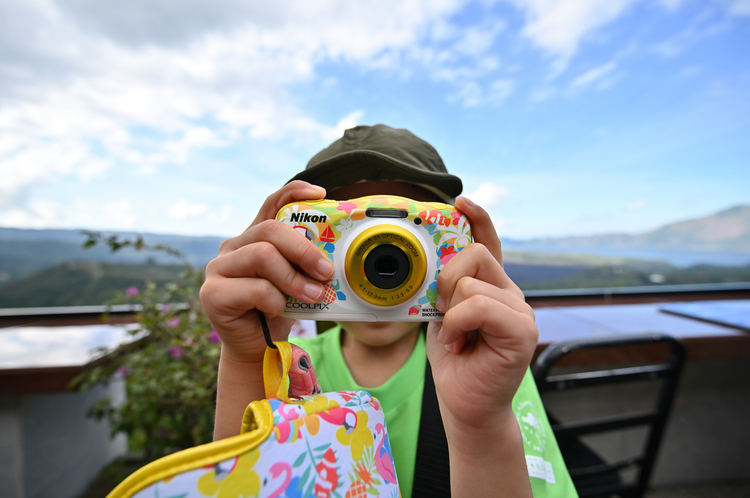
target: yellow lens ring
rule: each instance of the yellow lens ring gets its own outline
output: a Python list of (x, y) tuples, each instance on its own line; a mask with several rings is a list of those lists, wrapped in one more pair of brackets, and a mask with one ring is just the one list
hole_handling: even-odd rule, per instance
[[(348, 248), (345, 261), (345, 273), (349, 284), (354, 294), (364, 301), (370, 304), (383, 307), (394, 306), (407, 301), (414, 297), (422, 285), (426, 274), (427, 262), (423, 246), (416, 235), (404, 228), (396, 225), (380, 224), (366, 229), (356, 236)], [(391, 289), (384, 289), (376, 286), (368, 279), (365, 270), (365, 262), (369, 254), (375, 249), (384, 245), (392, 245), (405, 253), (410, 263), (409, 273), (403, 283)]]

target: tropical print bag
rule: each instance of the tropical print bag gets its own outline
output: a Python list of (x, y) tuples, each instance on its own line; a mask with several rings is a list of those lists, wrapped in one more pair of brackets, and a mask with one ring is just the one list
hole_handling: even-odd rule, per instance
[(253, 402), (246, 409), (240, 435), (175, 453), (151, 463), (134, 473), (109, 494), (109, 498), (162, 498), (327, 497), (348, 498), (373, 496), (400, 497), (383, 411), (378, 401), (365, 391), (335, 392), (292, 398), (288, 396), (287, 383), (293, 361), (299, 357), (288, 342), (276, 342), (277, 349), (268, 348), (264, 361), (264, 377), (267, 399)]

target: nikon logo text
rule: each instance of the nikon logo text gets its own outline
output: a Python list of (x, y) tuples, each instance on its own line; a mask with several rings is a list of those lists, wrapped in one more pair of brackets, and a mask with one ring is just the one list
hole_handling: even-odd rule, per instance
[(329, 310), (329, 303), (320, 302), (314, 304), (310, 304), (302, 302), (287, 302), (286, 307), (288, 309), (318, 310)]
[(321, 215), (312, 215), (305, 213), (291, 213), (291, 222), (302, 222), (323, 223), (327, 221), (327, 216)]

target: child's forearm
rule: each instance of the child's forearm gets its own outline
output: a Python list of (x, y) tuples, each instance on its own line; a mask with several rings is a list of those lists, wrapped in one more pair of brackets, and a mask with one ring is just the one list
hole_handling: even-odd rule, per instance
[(265, 398), (263, 379), (263, 366), (262, 361), (257, 363), (235, 360), (223, 348), (218, 373), (217, 397), (214, 433), (214, 440), (218, 440), (239, 434), (245, 409), (250, 402)]
[(450, 455), (451, 497), (492, 497), (497, 496), (520, 497), (533, 497), (526, 464), (521, 432), (511, 410), (506, 413), (498, 415), (490, 428), (464, 427), (449, 420), (444, 420)]

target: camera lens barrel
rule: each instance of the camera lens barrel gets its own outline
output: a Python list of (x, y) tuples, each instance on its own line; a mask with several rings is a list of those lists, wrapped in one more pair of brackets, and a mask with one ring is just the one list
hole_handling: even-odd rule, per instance
[(345, 266), (347, 280), (354, 293), (366, 302), (379, 306), (394, 306), (411, 299), (423, 284), (426, 273), (426, 256), (422, 245), (417, 236), (401, 226), (388, 224), (379, 224), (366, 229), (353, 239), (347, 250)]

